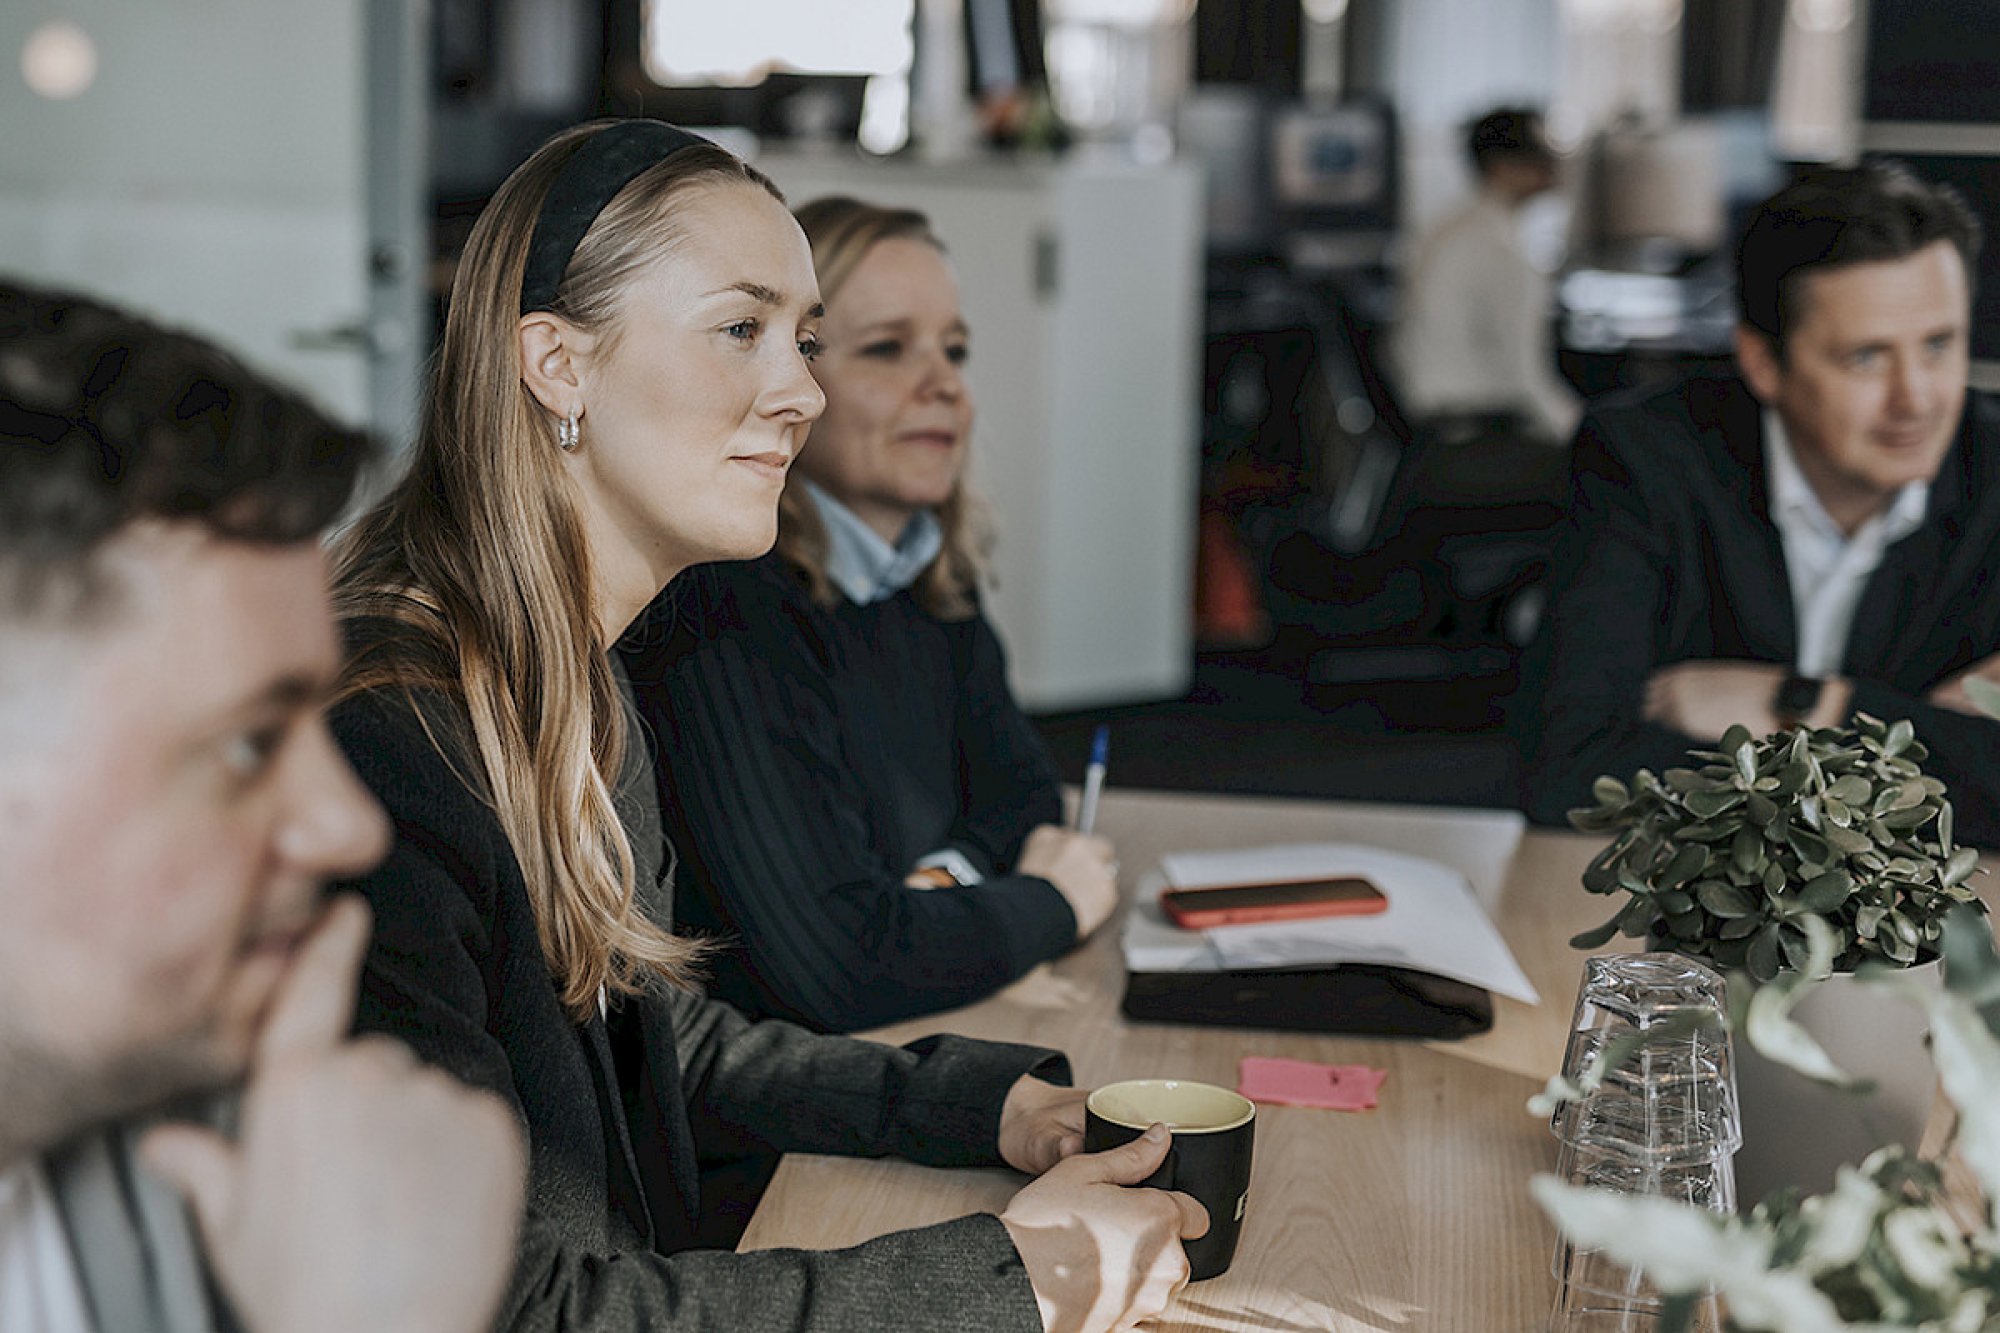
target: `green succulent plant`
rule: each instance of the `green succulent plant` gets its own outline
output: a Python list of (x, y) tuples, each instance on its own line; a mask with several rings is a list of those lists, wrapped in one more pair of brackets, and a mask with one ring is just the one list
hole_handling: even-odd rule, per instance
[(1698, 767), (1668, 769), (1659, 778), (1642, 768), (1630, 784), (1603, 776), (1594, 785), (1595, 806), (1570, 811), (1570, 822), (1581, 831), (1619, 833), (1584, 872), (1583, 885), (1590, 893), (1626, 896), (1625, 904), (1609, 921), (1572, 939), (1574, 947), (1594, 950), (1620, 931), (1764, 981), (1803, 964), (1809, 952), (1804, 917), (1818, 917), (1835, 932), (1835, 970), (1850, 971), (1871, 960), (1904, 967), (1936, 954), (1944, 916), (1955, 904), (1978, 902), (1967, 882), (1977, 864), (1977, 851), (1953, 845), (1953, 812), (1943, 783), (1921, 771), (1927, 752), (1906, 720), (1891, 724), (1856, 713), (1853, 728), (1796, 729), (1760, 738), (1733, 726), (1715, 749), (1690, 751)]

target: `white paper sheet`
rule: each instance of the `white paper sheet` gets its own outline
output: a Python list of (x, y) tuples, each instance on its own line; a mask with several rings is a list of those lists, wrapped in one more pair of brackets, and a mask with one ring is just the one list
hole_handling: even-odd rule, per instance
[[(1373, 847), (1344, 843), (1309, 843), (1166, 856), (1159, 872), (1144, 877), (1122, 941), (1128, 967), (1135, 971), (1208, 971), (1360, 963), (1406, 967), (1458, 979), (1531, 1004), (1540, 999), (1462, 874), (1435, 861)], [(1378, 914), (1219, 927), (1204, 931), (1187, 931), (1170, 924), (1157, 905), (1158, 892), (1165, 886), (1182, 888), (1358, 875), (1376, 883), (1388, 898), (1388, 909)]]

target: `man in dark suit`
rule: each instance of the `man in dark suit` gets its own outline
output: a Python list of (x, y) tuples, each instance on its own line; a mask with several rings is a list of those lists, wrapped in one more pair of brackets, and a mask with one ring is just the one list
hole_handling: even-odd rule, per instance
[(1697, 379), (1597, 404), (1575, 437), (1570, 519), (1556, 556), (1548, 611), (1510, 718), (1523, 752), (1527, 810), (1550, 823), (1588, 801), (1594, 776), (1684, 765), (1689, 747), (1713, 744), (1735, 722), (1762, 734), (1788, 724), (1835, 725), (1860, 710), (1888, 720), (1908, 718), (1931, 753), (1929, 770), (1948, 784), (1965, 841), (2000, 845), (2000, 725), (1972, 706), (1965, 681), (2000, 676), (2000, 408), (1967, 388), (1972, 269), (1980, 241), (1978, 224), (1956, 195), (1888, 164), (1810, 173), (1757, 208), (1740, 246), (1737, 378)]
[(386, 848), (386, 820), (339, 755), (319, 709), (339, 662), (317, 534), (344, 506), (365, 453), (362, 441), (207, 345), (78, 298), (0, 284), (0, 1329), (60, 1333), (448, 1331), (486, 1327), (511, 1261), (525, 1173), (520, 1134), (497, 1100), (417, 1065), (407, 1048), (383, 1038), (349, 1039), (368, 916), (357, 900), (322, 904), (322, 885), (374, 863)]

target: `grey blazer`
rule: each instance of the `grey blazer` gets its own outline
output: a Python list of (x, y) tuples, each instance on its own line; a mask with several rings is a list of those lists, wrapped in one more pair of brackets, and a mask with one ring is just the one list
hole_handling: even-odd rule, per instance
[[(733, 1253), (692, 1250), (699, 1162), (758, 1150), (900, 1156), (932, 1165), (997, 1166), (998, 1113), (1007, 1090), (1025, 1072), (1067, 1081), (1063, 1057), (1044, 1050), (936, 1036), (902, 1048), (811, 1033), (783, 1022), (752, 1023), (726, 1005), (661, 987), (576, 1024), (562, 1008), (544, 964), (521, 870), (491, 808), (473, 786), (463, 714), (441, 700), (425, 699), (421, 721), (409, 701), (384, 693), (353, 698), (334, 711), (333, 727), (358, 772), (390, 811), (397, 837), (387, 862), (354, 885), (373, 903), (377, 927), (363, 981), (360, 1024), (406, 1041), (424, 1058), (508, 1101), (525, 1126), (530, 1147), (529, 1199), (519, 1259), (499, 1325), (516, 1333), (556, 1330), (847, 1333), (1042, 1329), (1033, 1290), (1005, 1229), (989, 1214), (891, 1235), (846, 1251)], [(620, 790), (649, 911), (667, 921), (669, 891), (646, 745), (636, 733)], [(461, 756), (448, 762), (431, 735)]]
[(102, 1333), (226, 1333), (237, 1328), (222, 1302), (211, 1290), (191, 1219), (179, 1196), (139, 1168), (132, 1146), (143, 1125), (101, 1129), (64, 1145), (45, 1159), (48, 1175), (95, 1327)]

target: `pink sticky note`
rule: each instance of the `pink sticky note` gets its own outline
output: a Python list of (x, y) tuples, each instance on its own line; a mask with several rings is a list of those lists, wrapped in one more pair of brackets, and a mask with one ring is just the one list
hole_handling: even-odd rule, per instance
[(1256, 1102), (1353, 1111), (1373, 1109), (1387, 1072), (1362, 1065), (1335, 1066), (1283, 1058), (1247, 1057), (1240, 1060), (1238, 1092)]

